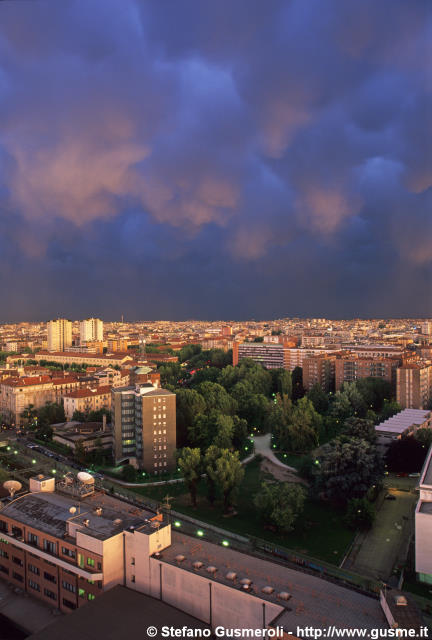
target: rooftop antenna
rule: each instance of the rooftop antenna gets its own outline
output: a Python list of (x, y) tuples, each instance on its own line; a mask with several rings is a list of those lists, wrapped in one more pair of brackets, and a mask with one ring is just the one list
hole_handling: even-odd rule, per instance
[(171, 509), (171, 505), (170, 500), (171, 502), (174, 498), (171, 496), (168, 495), (168, 494), (162, 499), (166, 502), (164, 502), (160, 505), (167, 510), (169, 510)]

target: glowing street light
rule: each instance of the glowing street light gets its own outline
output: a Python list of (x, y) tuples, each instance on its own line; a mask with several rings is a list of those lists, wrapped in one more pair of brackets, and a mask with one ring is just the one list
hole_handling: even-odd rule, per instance
[(198, 531), (197, 529), (196, 535), (200, 537), (204, 536), (204, 531), (200, 529)]
[(227, 547), (229, 546), (229, 544), (228, 540), (222, 540), (222, 543), (221, 541), (222, 546)]
[(177, 520), (174, 522), (174, 526), (178, 528), (181, 527), (181, 522)]

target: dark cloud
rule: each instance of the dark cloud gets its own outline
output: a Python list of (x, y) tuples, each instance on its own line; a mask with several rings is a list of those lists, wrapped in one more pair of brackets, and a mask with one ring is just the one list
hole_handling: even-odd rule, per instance
[(232, 2), (104, 0), (0, 2), (0, 263), (2, 274), (0, 293), (7, 302), (2, 319), (99, 313), (107, 317), (261, 317), (279, 315), (427, 315), (432, 313), (431, 132), (431, 74), (432, 14), (428, 0), (384, 0), (380, 2), (249, 0)]

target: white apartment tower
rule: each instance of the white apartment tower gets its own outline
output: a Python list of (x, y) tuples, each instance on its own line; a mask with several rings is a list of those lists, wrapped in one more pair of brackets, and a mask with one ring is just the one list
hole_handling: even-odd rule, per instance
[(47, 324), (47, 334), (48, 350), (54, 352), (61, 352), (72, 345), (72, 322), (66, 319), (58, 318), (58, 319), (49, 321)]
[(80, 322), (80, 343), (83, 344), (87, 342), (98, 341), (103, 341), (103, 321), (99, 319), (95, 318), (90, 318), (84, 320)]

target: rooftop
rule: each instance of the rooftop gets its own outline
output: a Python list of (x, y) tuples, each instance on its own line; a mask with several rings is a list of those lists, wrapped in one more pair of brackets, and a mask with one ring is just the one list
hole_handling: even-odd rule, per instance
[[(172, 545), (162, 551), (162, 561), (205, 576), (209, 579), (231, 586), (236, 589), (243, 588), (239, 580), (246, 578), (251, 580), (253, 593), (263, 599), (283, 606), (284, 601), (276, 597), (279, 592), (288, 592), (292, 597), (287, 601), (285, 610), (279, 615), (274, 624), (282, 625), (287, 632), (295, 632), (298, 624), (303, 626), (308, 625), (318, 628), (334, 624), (338, 628), (383, 628), (387, 626), (378, 600), (339, 586), (327, 581), (278, 564), (186, 536), (177, 532), (172, 532)], [(266, 594), (261, 591), (266, 585), (274, 588), (273, 594)], [(235, 580), (225, 578), (230, 571), (237, 575)], [(206, 570), (208, 566), (216, 567), (217, 571), (211, 574)], [(199, 569), (193, 568), (193, 563), (198, 561), (203, 563)], [(180, 562), (176, 561), (176, 556), (184, 556), (184, 560)]]
[[(59, 538), (65, 537), (68, 519), (81, 525), (86, 534), (101, 540), (105, 540), (131, 527), (138, 529), (143, 532), (152, 533), (154, 528), (149, 521), (156, 515), (152, 512), (138, 509), (116, 499), (101, 493), (96, 493), (79, 501), (73, 498), (57, 493), (29, 493), (6, 505), (0, 511), (0, 516), (7, 516), (23, 524), (34, 528)], [(70, 507), (78, 507), (80, 513), (73, 516), (70, 511)]]
[(422, 424), (431, 416), (431, 411), (414, 409), (404, 409), (404, 410), (393, 416), (375, 427), (376, 431), (381, 432), (402, 434), (403, 433), (412, 426)]

